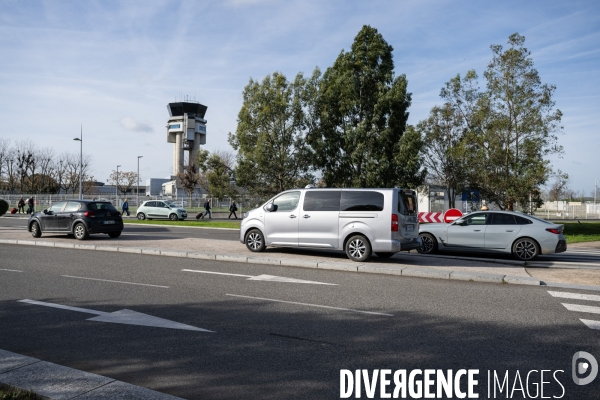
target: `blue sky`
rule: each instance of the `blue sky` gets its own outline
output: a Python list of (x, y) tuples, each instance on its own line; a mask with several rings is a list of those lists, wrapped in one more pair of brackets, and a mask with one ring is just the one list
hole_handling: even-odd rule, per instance
[(433, 105), (440, 104), (439, 91), (446, 81), (473, 68), (481, 76), (491, 57), (490, 44), (506, 44), (508, 36), (516, 31), (526, 37), (526, 43), (543, 82), (556, 85), (555, 104), (563, 113), (564, 134), (558, 139), (565, 149), (565, 157), (553, 159), (553, 166), (571, 174), (571, 188), (591, 193), (600, 174), (600, 2), (596, 1), (408, 1), (283, 1), (257, 0), (191, 1), (46, 1), (0, 0), (0, 136), (15, 140), (32, 140), (39, 146), (78, 154), (78, 143), (72, 141), (83, 123), (84, 153), (93, 156), (93, 176), (104, 182), (113, 169), (136, 171), (138, 155), (143, 155), (139, 168), (142, 179), (169, 176), (172, 168), (172, 145), (166, 142), (167, 103), (187, 95), (207, 105), (207, 150), (230, 150), (226, 133), (235, 131), (243, 88), (251, 78), (260, 80), (277, 70), (292, 78), (300, 71), (309, 76), (316, 66), (326, 70), (342, 49), (348, 50), (362, 25), (373, 25), (394, 48), (395, 74), (406, 74), (413, 97), (409, 121), (412, 125), (425, 118)]

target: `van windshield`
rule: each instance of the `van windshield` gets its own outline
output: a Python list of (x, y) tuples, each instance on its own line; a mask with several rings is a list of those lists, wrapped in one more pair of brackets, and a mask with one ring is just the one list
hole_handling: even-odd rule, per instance
[(412, 191), (399, 190), (398, 212), (403, 215), (414, 215), (417, 209), (416, 202), (416, 193)]

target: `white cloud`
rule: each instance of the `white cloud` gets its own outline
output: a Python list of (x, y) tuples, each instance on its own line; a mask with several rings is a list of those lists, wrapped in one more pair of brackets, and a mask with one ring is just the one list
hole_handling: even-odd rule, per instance
[(149, 133), (154, 131), (150, 123), (144, 122), (139, 122), (131, 117), (123, 117), (120, 121), (121, 126), (125, 129), (129, 131), (138, 132), (147, 132)]

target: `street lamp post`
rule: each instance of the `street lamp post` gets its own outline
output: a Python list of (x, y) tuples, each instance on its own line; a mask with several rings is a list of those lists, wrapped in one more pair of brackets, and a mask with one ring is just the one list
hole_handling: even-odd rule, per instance
[(136, 200), (136, 206), (139, 207), (139, 164), (140, 158), (144, 157), (142, 156), (138, 156), (137, 159), (138, 163), (137, 164), (137, 181)]
[(79, 183), (79, 199), (82, 200), (82, 177), (83, 173), (82, 166), (82, 126), (81, 124), (80, 131), (80, 138), (75, 138), (72, 140), (79, 141), (80, 141), (80, 164)]
[(594, 213), (597, 214), (596, 202), (597, 194), (597, 187), (598, 181), (596, 178), (595, 183), (594, 200)]
[(118, 183), (119, 171), (119, 167), (121, 167), (121, 165), (117, 165), (116, 176), (116, 183), (115, 187), (116, 199), (116, 205), (118, 208)]

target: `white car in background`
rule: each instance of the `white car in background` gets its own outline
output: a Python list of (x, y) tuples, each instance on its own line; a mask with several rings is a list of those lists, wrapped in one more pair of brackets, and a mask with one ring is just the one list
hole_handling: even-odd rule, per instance
[(486, 211), (484, 212), (475, 212), (464, 216), (450, 224), (440, 223), (420, 224), (419, 234), (421, 239), (421, 246), (416, 250), (423, 254), (432, 254), (439, 250), (452, 251), (483, 252), (495, 252), (511, 254), (516, 258), (523, 261), (531, 261), (541, 254), (550, 254), (564, 252), (567, 248), (566, 240), (563, 234), (564, 225), (560, 225), (528, 215), (516, 212), (502, 211)]
[(139, 220), (165, 219), (169, 219), (174, 221), (187, 219), (187, 211), (170, 201), (154, 200), (145, 201), (137, 210), (137, 214), (136, 215)]

